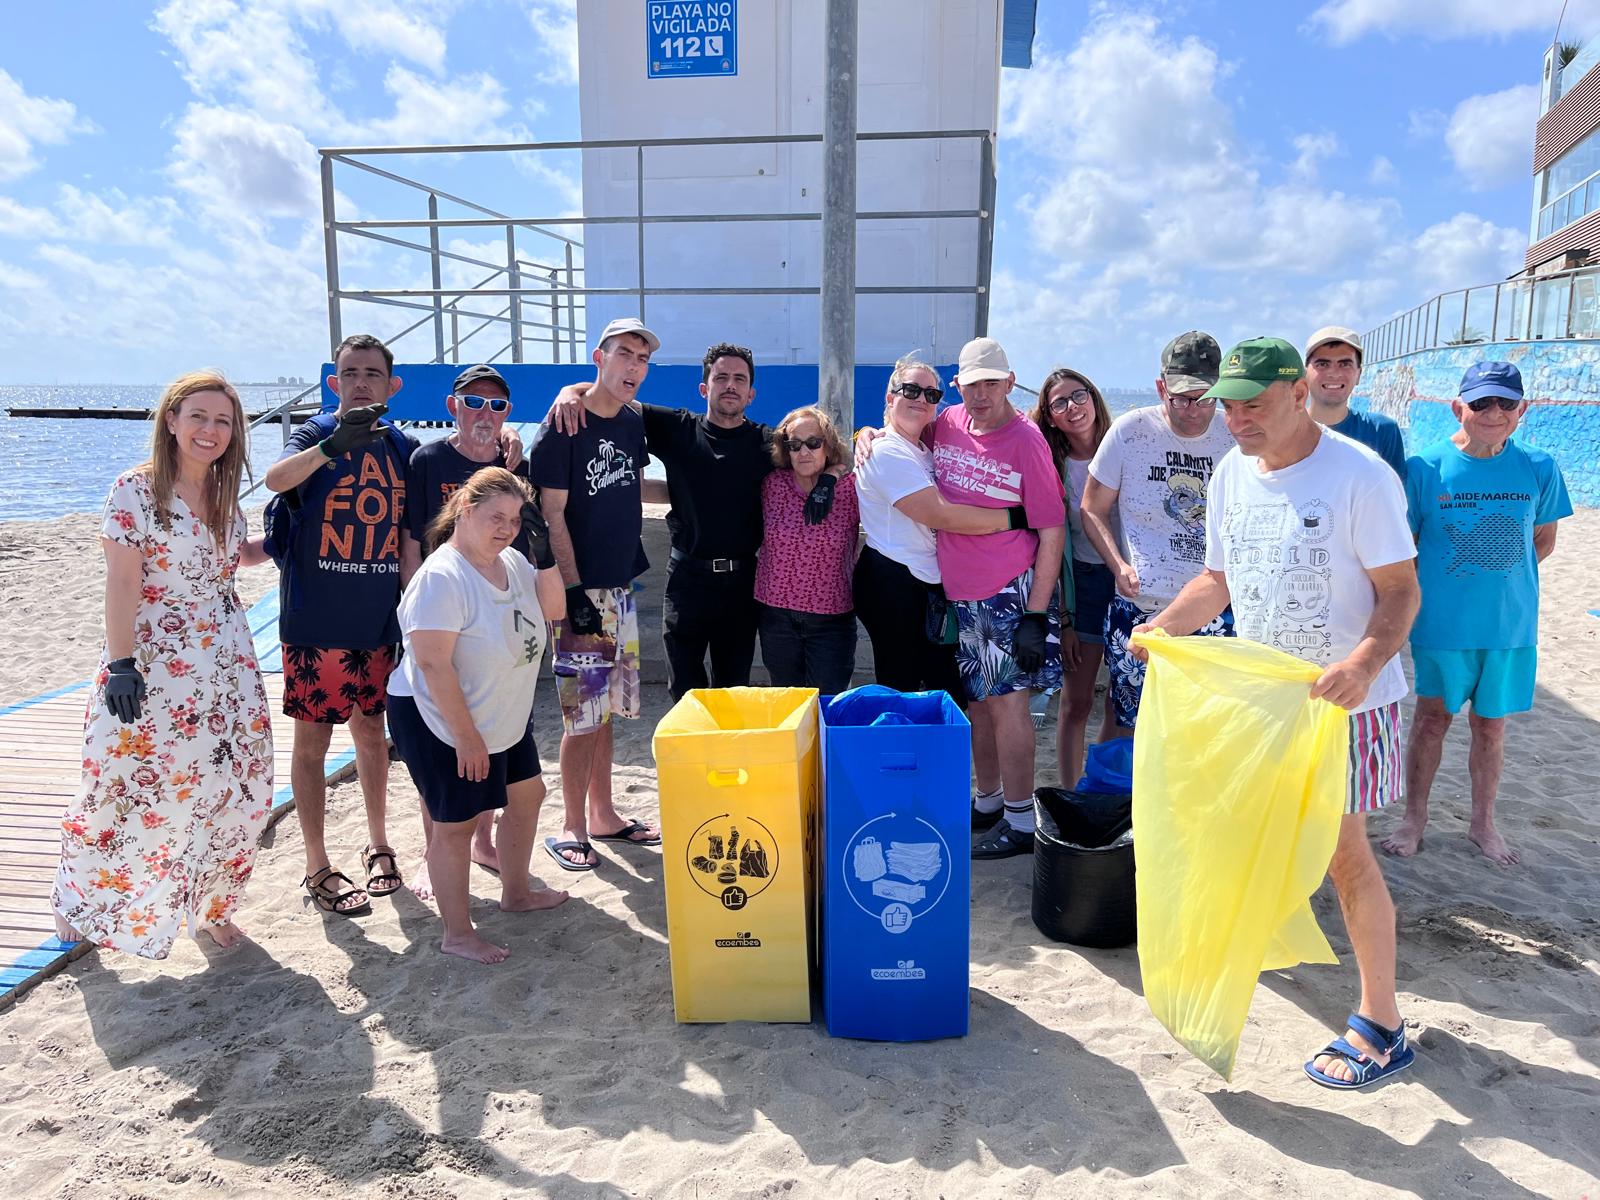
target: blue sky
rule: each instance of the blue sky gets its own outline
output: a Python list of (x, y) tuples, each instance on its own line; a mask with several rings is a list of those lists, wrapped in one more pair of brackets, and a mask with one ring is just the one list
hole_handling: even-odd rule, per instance
[[(1553, 33), (1560, 0), (1329, 0), (1304, 4), (1235, 0), (1132, 4), (1042, 0), (1033, 70), (1003, 73), (993, 333), (1007, 343), (1023, 383), (1068, 362), (1109, 386), (1142, 386), (1155, 376), (1160, 345), (1179, 330), (1205, 327), (1225, 343), (1266, 331), (1297, 338), (1325, 322), (1367, 327), (1439, 290), (1494, 280), (1519, 269), (1528, 237), (1532, 135), (1541, 56)], [(573, 0), (180, 0), (149, 7), (112, 0), (10, 7), (0, 59), (0, 383), (157, 382), (198, 364), (219, 365), (241, 380), (312, 374), (326, 350), (326, 323), (315, 148), (328, 145), (566, 139), (578, 136)], [(511, 184), (540, 211), (573, 211), (575, 160), (481, 181), (488, 190)], [(1594, 25), (1600, 0), (1570, 0), (1565, 34)], [(362, 210), (368, 199), (355, 181), (346, 199)], [(372, 249), (367, 268), (391, 261)]]

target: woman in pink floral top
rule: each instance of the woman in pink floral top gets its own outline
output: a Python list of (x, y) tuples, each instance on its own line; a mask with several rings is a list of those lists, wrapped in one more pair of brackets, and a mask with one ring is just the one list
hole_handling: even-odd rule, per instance
[(838, 478), (828, 470), (844, 464), (844, 445), (825, 413), (808, 406), (787, 414), (773, 435), (774, 469), (762, 483), (764, 538), (757, 565), (754, 597), (762, 605), (759, 628), (762, 657), (774, 686), (814, 686), (827, 695), (848, 689), (854, 666), (856, 630), (850, 582), (858, 544), (858, 505), (853, 477)]
[(249, 540), (237, 493), (245, 461), (247, 425), (237, 392), (218, 374), (197, 371), (169, 386), (156, 409), (151, 460), (117, 478), (106, 504), (101, 538), (106, 560), (106, 646), (87, 711), (82, 786), (63, 818), (62, 854), (52, 895), (60, 937), (164, 959), (183, 925), (226, 948), (246, 939), (233, 921), (272, 802), (272, 750), (269, 714), (252, 638), (235, 586), (235, 570), (267, 560), (259, 540)]

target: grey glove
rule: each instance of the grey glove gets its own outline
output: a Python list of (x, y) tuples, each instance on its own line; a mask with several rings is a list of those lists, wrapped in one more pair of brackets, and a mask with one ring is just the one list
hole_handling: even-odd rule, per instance
[(126, 657), (109, 662), (107, 668), (109, 673), (104, 692), (104, 699), (106, 708), (124, 724), (134, 723), (140, 717), (142, 705), (147, 695), (147, 689), (133, 657)]
[(340, 415), (335, 430), (318, 445), (324, 455), (331, 460), (336, 460), (351, 451), (369, 445), (383, 436), (382, 430), (378, 425), (378, 420), (389, 410), (386, 403), (354, 408)]

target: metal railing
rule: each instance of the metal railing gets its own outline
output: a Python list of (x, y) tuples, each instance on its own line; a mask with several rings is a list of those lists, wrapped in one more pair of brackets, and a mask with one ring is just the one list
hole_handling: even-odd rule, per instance
[[(679, 148), (822, 144), (821, 133), (750, 137), (570, 141), (494, 145), (404, 146), (321, 149), (320, 154), (330, 347), (343, 339), (342, 304), (348, 300), (424, 311), (427, 315), (388, 340), (390, 344), (431, 323), (434, 362), (457, 362), (467, 340), (491, 326), (505, 327), (509, 341), (495, 354), (474, 353), (477, 360), (490, 361), (508, 352), (512, 362), (523, 362), (527, 346), (547, 345), (550, 362), (577, 361), (585, 351), (582, 302), (591, 296), (633, 296), (644, 320), (647, 298), (678, 296), (819, 296), (820, 286), (750, 287), (681, 287), (656, 285), (646, 278), (646, 231), (649, 226), (724, 223), (821, 221), (821, 212), (651, 213), (646, 208), (645, 152)], [(461, 155), (583, 151), (633, 150), (635, 161), (635, 212), (626, 216), (511, 216), (361, 160), (382, 155)], [(960, 219), (977, 221), (978, 231), (973, 283), (956, 285), (857, 286), (857, 295), (973, 295), (975, 304), (974, 336), (987, 332), (996, 186), (993, 134), (983, 129), (860, 133), (857, 142), (964, 139), (979, 142), (977, 207), (965, 209), (925, 209), (858, 212), (858, 221)], [(350, 288), (341, 281), (339, 235), (358, 236), (428, 256), (431, 287)], [(427, 195), (427, 216), (344, 221), (337, 213), (336, 166), (353, 168)], [(632, 225), (636, 230), (637, 273), (632, 286), (589, 287), (581, 260), (583, 243), (556, 230), (601, 225)], [(440, 233), (446, 230), (498, 230), (507, 246), (503, 263), (440, 248)], [(449, 260), (488, 268), (490, 274), (472, 285), (451, 288), (442, 283), (442, 264)], [(555, 244), (560, 262), (542, 262), (521, 257), (519, 237), (539, 237)], [(440, 218), (440, 201), (463, 207), (475, 216)], [(426, 242), (394, 236), (402, 230), (425, 230)], [(462, 319), (481, 322), (463, 335)]]
[(1367, 362), (1390, 359), (1432, 348), (1488, 342), (1591, 339), (1600, 338), (1600, 265), (1535, 277), (1521, 277), (1493, 284), (1440, 294), (1364, 334), (1364, 351)]

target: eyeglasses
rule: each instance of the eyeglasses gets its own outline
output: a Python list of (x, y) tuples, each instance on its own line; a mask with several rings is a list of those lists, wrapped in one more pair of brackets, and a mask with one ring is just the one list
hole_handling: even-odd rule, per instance
[(925, 396), (929, 403), (937, 404), (945, 392), (940, 388), (910, 383), (903, 383), (892, 390), (896, 393), (910, 400), (916, 400)]
[(454, 398), (467, 408), (476, 411), (487, 405), (492, 413), (503, 413), (509, 411), (511, 404), (509, 398), (499, 397), (484, 397), (476, 395), (456, 393)]
[(1505, 396), (1493, 396), (1491, 397), (1481, 397), (1467, 402), (1467, 406), (1475, 413), (1482, 413), (1497, 404), (1502, 411), (1510, 412), (1514, 410), (1522, 403), (1521, 399)]
[(786, 449), (791, 453), (796, 453), (802, 449), (817, 450), (821, 449), (825, 443), (823, 437), (816, 435), (803, 439), (786, 438), (784, 442)]
[(1169, 393), (1167, 397), (1168, 402), (1176, 409), (1183, 410), (1198, 408), (1214, 408), (1217, 402), (1216, 400), (1203, 397), (1194, 398), (1175, 395)]
[(1063, 395), (1058, 395), (1051, 399), (1048, 406), (1050, 413), (1065, 413), (1070, 406), (1080, 406), (1090, 403), (1092, 398), (1090, 392), (1084, 388), (1078, 388), (1070, 393)]

